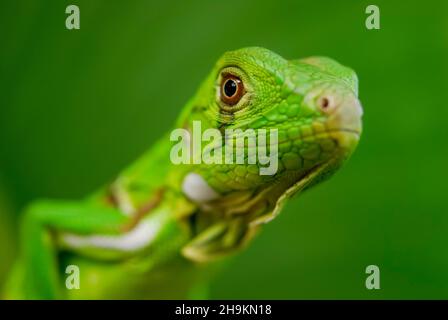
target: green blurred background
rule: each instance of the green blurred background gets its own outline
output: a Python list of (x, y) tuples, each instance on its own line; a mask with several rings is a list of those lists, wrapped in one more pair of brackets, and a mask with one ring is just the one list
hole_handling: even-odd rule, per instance
[[(278, 218), (267, 226), (249, 249), (235, 258), (211, 286), (211, 297), (219, 298), (448, 298), (448, 214), (447, 210), (448, 158), (447, 141), (448, 5), (446, 1), (423, 1), (416, 3), (397, 1), (166, 1), (33, 1), (2, 1), (0, 11), (0, 273), (4, 273), (16, 251), (10, 230), (21, 207), (36, 197), (79, 198), (110, 179), (145, 150), (172, 125), (178, 113), (223, 51), (253, 45), (266, 47), (290, 59), (314, 55), (327, 55), (355, 69), (360, 79), (360, 98), (364, 107), (364, 133), (359, 147), (349, 164), (328, 182), (290, 202)], [(81, 30), (70, 31), (65, 28), (65, 9), (68, 4), (78, 4), (81, 12)], [(381, 289), (369, 291), (364, 286), (366, 265), (377, 264), (381, 271)], [(381, 30), (367, 30), (365, 8), (370, 4), (377, 4), (381, 11)]]

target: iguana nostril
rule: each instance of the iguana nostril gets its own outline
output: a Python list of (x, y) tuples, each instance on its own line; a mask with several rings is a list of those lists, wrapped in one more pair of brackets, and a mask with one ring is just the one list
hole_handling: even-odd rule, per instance
[(317, 103), (319, 108), (323, 111), (326, 112), (330, 111), (334, 106), (334, 101), (328, 96), (322, 96), (324, 97), (320, 97)]

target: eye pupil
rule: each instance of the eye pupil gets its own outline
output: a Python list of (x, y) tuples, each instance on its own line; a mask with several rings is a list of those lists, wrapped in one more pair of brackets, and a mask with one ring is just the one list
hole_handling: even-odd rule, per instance
[(235, 80), (231, 79), (229, 79), (225, 82), (224, 87), (224, 92), (227, 97), (231, 97), (235, 95), (237, 91), (238, 87), (238, 86)]

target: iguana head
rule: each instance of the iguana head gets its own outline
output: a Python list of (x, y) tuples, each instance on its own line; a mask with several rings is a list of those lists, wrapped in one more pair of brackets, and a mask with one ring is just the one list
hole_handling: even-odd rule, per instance
[[(213, 146), (212, 158), (217, 155), (222, 161), (210, 161), (197, 165), (193, 171), (199, 174), (217, 195), (224, 195), (237, 191), (260, 191), (278, 184), (280, 189), (285, 190), (303, 179), (310, 179), (310, 172), (319, 172), (312, 177), (314, 181), (333, 172), (355, 149), (361, 133), (361, 119), (362, 111), (357, 95), (357, 78), (354, 72), (331, 59), (323, 57), (315, 57), (298, 60), (287, 60), (266, 49), (260, 48), (247, 48), (225, 53), (220, 59), (192, 102), (182, 125), (188, 128), (193, 135), (193, 121), (200, 124), (201, 133), (210, 128), (220, 131), (222, 138), (221, 142), (209, 136), (201, 145), (202, 155)], [(236, 160), (238, 145), (236, 138), (245, 136), (244, 146), (239, 145), (240, 152), (244, 147), (244, 163), (240, 163)], [(260, 164), (258, 155), (261, 151), (278, 164)], [(277, 130), (277, 155), (270, 144), (270, 132)], [(229, 144), (233, 137), (233, 163), (228, 162), (229, 157), (225, 158), (226, 151), (232, 149)], [(258, 138), (264, 128), (266, 132), (266, 143), (259, 143)], [(249, 163), (249, 151), (254, 151), (257, 163)], [(248, 131), (254, 134), (255, 147), (249, 141)], [(271, 173), (262, 173), (260, 169), (272, 166)]]
[[(181, 119), (183, 127), (193, 133), (195, 124), (201, 123), (201, 130), (212, 129), (217, 134), (221, 133), (222, 140), (210, 138), (216, 134), (209, 134), (202, 142), (202, 152), (213, 150), (212, 160), (222, 159), (221, 163), (203, 162), (190, 168), (183, 184), (183, 191), (193, 200), (199, 202), (205, 207), (228, 216), (244, 217), (253, 225), (270, 220), (277, 214), (286, 198), (328, 177), (352, 154), (360, 138), (362, 109), (357, 96), (357, 77), (353, 71), (331, 59), (323, 57), (314, 57), (298, 60), (287, 60), (269, 50), (261, 48), (246, 48), (225, 53), (218, 61), (213, 70), (190, 103), (188, 109)], [(231, 137), (241, 137), (248, 130), (253, 130), (257, 139), (262, 132), (266, 130), (267, 144), (256, 139), (256, 146), (247, 139), (238, 147), (245, 152), (244, 163), (229, 163), (225, 156)], [(278, 162), (274, 164), (259, 163), (259, 151), (270, 156), (270, 160)], [(248, 151), (257, 150), (257, 163), (249, 163)], [(271, 166), (271, 174), (263, 174), (260, 169)], [(241, 129), (241, 131), (229, 133), (229, 129)], [(277, 132), (277, 143), (274, 135), (270, 132)]]

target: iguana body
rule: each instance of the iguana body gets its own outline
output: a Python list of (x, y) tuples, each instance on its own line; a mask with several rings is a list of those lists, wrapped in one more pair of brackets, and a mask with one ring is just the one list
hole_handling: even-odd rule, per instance
[[(21, 253), (6, 289), (6, 298), (180, 298), (191, 297), (192, 292), (206, 282), (213, 264), (247, 244), (263, 223), (272, 219), (290, 196), (326, 178), (337, 169), (356, 147), (361, 131), (361, 109), (357, 96), (357, 78), (353, 71), (327, 58), (313, 58), (289, 61), (268, 50), (260, 48), (247, 48), (224, 54), (182, 112), (175, 127), (191, 132), (194, 123), (200, 123), (203, 130), (213, 128), (223, 132), (227, 129), (255, 129), (278, 130), (278, 169), (273, 175), (260, 175), (260, 164), (205, 164), (173, 164), (170, 155), (176, 142), (167, 135), (159, 140), (147, 154), (121, 173), (115, 181), (83, 201), (40, 201), (29, 206), (24, 215), (21, 226)], [(65, 288), (66, 268), (69, 264), (80, 268), (80, 290), (69, 290)], [(246, 144), (239, 147), (246, 149), (250, 147)]]

